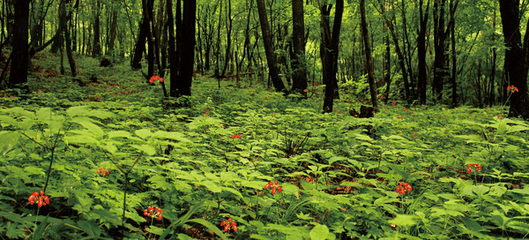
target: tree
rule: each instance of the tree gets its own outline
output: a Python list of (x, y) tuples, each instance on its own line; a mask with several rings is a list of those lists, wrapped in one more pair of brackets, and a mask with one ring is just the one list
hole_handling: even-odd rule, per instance
[(419, 22), (420, 26), (418, 35), (417, 39), (418, 61), (418, 77), (417, 88), (419, 99), (419, 104), (425, 104), (426, 102), (427, 79), (426, 58), (426, 36), (429, 11), (430, 0), (427, 0), (426, 10), (423, 9), (423, 0), (419, 0)]
[(303, 1), (304, 0), (292, 0), (292, 7), (293, 15), (292, 13), (293, 23), (293, 31), (292, 35), (294, 52), (293, 53), (293, 83), (292, 92), (296, 92), (301, 94), (306, 97), (306, 92), (304, 91), (307, 87), (307, 80), (305, 62), (305, 42), (304, 33), (305, 35)]
[(323, 81), (326, 86), (323, 108), (324, 113), (332, 112), (335, 88), (337, 91), (337, 80), (336, 78), (339, 49), (339, 41), (344, 5), (344, 0), (337, 0), (332, 33), (330, 27), (330, 14), (333, 4), (320, 5), (320, 17), (321, 35), (320, 54), (322, 63)]
[(181, 45), (177, 45), (177, 49), (175, 54), (177, 59), (174, 59), (175, 62), (171, 62), (171, 66), (176, 63), (179, 66), (171, 67), (171, 75), (170, 96), (172, 97), (191, 96), (191, 89), (193, 73), (195, 42), (195, 30), (196, 8), (196, 0), (185, 0), (183, 6), (183, 16), (179, 15), (181, 0), (177, 0), (177, 13), (176, 18), (177, 36), (176, 38)]
[(259, 19), (261, 27), (263, 40), (265, 51), (267, 61), (269, 69), (269, 74), (273, 84), (277, 92), (286, 92), (285, 86), (283, 82), (279, 76), (279, 71), (277, 65), (277, 60), (272, 40), (272, 37), (268, 20), (266, 13), (265, 5), (264, 0), (257, 0), (258, 11)]
[(20, 86), (23, 84), (27, 83), (28, 63), (28, 28), (29, 8), (29, 4), (31, 0), (17, 0), (14, 5), (15, 9), (15, 20), (13, 30), (13, 44), (13, 49), (11, 54), (12, 56), (12, 60), (11, 71), (9, 81), (9, 87), (12, 88), (17, 87), (21, 87), (27, 91), (27, 86)]
[(370, 92), (371, 102), (374, 109), (378, 108), (378, 103), (377, 99), (376, 86), (374, 80), (374, 67), (369, 36), (367, 28), (367, 23), (365, 9), (365, 0), (360, 0), (361, 23), (361, 30), (364, 46), (365, 48), (366, 66), (368, 74), (368, 80), (370, 88)]
[(434, 72), (433, 89), (439, 103), (442, 101), (442, 95), (444, 83), (444, 80), (448, 74), (447, 59), (447, 46), (446, 42), (449, 32), (451, 28), (446, 26), (445, 25), (445, 18), (446, 0), (434, 0), (433, 20), (434, 24), (434, 49), (435, 53), (434, 64)]
[[(521, 117), (525, 119), (529, 119), (529, 101), (527, 89), (527, 76), (529, 64), (529, 24), (527, 24), (523, 41), (522, 43), (520, 28), (520, 2), (517, 0), (500, 0), (500, 12), (502, 20), (504, 40), (507, 48), (505, 51), (505, 70), (509, 84), (514, 86), (519, 90), (512, 93), (510, 101), (509, 117)], [(500, 90), (505, 91), (505, 89)]]

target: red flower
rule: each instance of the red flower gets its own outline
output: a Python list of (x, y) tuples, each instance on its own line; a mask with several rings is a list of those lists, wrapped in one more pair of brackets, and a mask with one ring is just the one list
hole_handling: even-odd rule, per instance
[(235, 134), (230, 138), (234, 139), (237, 138), (242, 139), (242, 136), (238, 135), (239, 134)]
[(229, 231), (230, 227), (233, 227), (233, 229), (236, 233), (237, 229), (237, 225), (236, 223), (232, 221), (232, 218), (228, 218), (228, 220), (223, 220), (220, 225), (220, 226), (224, 226), (224, 228), (223, 232), (225, 232)]
[(146, 208), (144, 211), (144, 215), (150, 217), (154, 217), (158, 219), (158, 220), (162, 220), (162, 209), (155, 207), (149, 206), (147, 210)]
[(399, 185), (401, 185), (397, 187), (396, 192), (400, 194), (404, 194), (403, 195), (408, 191), (408, 193), (411, 192), (412, 188), (408, 183), (399, 182)]
[(472, 168), (473, 166), (476, 171), (481, 171), (482, 167), (477, 163), (473, 163), (475, 164), (468, 164), (467, 167), (467, 174), (469, 174), (472, 170)]
[(37, 93), (42, 93), (42, 91), (40, 90), (38, 90)]
[(99, 168), (98, 173), (97, 171), (98, 176), (101, 172), (103, 177), (104, 177), (109, 175), (109, 171), (105, 168), (107, 167), (102, 167), (104, 168)]
[(282, 190), (281, 186), (278, 185), (278, 181), (273, 181), (275, 182), (268, 182), (265, 186), (264, 188), (265, 190), (270, 188), (271, 187), (272, 187), (272, 191), (271, 189), (273, 195), (277, 194), (275, 193), (277, 192), (281, 193), (282, 191)]
[[(44, 195), (44, 190), (40, 190), (39, 192), (34, 192), (29, 196), (28, 200), (31, 206), (32, 205), (35, 203), (37, 203), (38, 207), (43, 207), (41, 206), (49, 205), (49, 197)], [(40, 193), (40, 197), (39, 195)]]
[(507, 91), (511, 91), (512, 93), (517, 92), (519, 92), (518, 88), (513, 85), (509, 86), (508, 85)]
[(403, 110), (406, 112), (408, 112), (408, 110), (406, 109)]
[(413, 134), (412, 137), (412, 138), (417, 137), (419, 136), (417, 134)]
[(397, 119), (404, 120), (403, 117), (399, 116), (397, 116)]

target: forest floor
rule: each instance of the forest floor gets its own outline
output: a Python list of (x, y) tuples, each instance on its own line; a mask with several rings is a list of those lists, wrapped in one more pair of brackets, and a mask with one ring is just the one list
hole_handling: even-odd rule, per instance
[(71, 77), (65, 60), (66, 73), (60, 74), (60, 55), (38, 54), (33, 61), (35, 68), (29, 78), (30, 95), (17, 95), (15, 90), (7, 91), (0, 99), (0, 234), (3, 239), (278, 239), (334, 239), (399, 238), (420, 239), (529, 238), (529, 144), (529, 124), (523, 120), (506, 118), (506, 107), (473, 108), (464, 106), (451, 109), (440, 106), (422, 106), (406, 107), (397, 100), (381, 106), (372, 118), (356, 118), (349, 115), (349, 109), (361, 106), (361, 101), (336, 101), (334, 113), (322, 114), (322, 86), (310, 87), (308, 99), (273, 92), (258, 79), (244, 79), (237, 83), (232, 79), (217, 80), (197, 74), (193, 80), (192, 96), (185, 107), (173, 108), (179, 101), (164, 99), (161, 83), (149, 84), (139, 71), (132, 71), (125, 60), (113, 60), (113, 67), (99, 67), (99, 59), (77, 56), (77, 77)]

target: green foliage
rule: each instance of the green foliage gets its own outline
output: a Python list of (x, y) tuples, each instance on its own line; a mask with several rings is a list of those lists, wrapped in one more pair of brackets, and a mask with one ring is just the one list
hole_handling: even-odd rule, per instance
[[(240, 88), (228, 81), (218, 82), (205, 78), (196, 81), (188, 107), (170, 108), (159, 98), (161, 90), (139, 84), (133, 74), (119, 72), (115, 74), (102, 71), (103, 81), (89, 89), (83, 86), (77, 93), (64, 89), (64, 78), (40, 85), (35, 81), (31, 86), (42, 91), (27, 98), (2, 98), (5, 107), (0, 110), (0, 215), (0, 235), (10, 238), (80, 239), (115, 238), (122, 230), (126, 239), (182, 239), (211, 238), (234, 239), (333, 239), (360, 238), (402, 238), (429, 239), (527, 237), (529, 191), (527, 185), (528, 124), (522, 120), (504, 118), (505, 108), (478, 109), (466, 107), (450, 109), (435, 106), (405, 108), (396, 102), (380, 107), (374, 118), (360, 119), (347, 115), (351, 103), (337, 103), (336, 113), (321, 114), (320, 100), (310, 98), (305, 100), (267, 91), (262, 85)], [(51, 204), (39, 207), (27, 203), (28, 196), (44, 188), (49, 177), (46, 192)], [(143, 214), (152, 205), (162, 209), (161, 220)], [(396, 190), (405, 182), (412, 188), (401, 195)], [(236, 224), (227, 230), (221, 222), (228, 219)], [(54, 93), (47, 93), (46, 89), (62, 89)], [(109, 174), (96, 173), (104, 168)], [(108, 78), (116, 79), (110, 86)], [(479, 172), (473, 163), (481, 165)], [(274, 187), (264, 188), (272, 182)]]

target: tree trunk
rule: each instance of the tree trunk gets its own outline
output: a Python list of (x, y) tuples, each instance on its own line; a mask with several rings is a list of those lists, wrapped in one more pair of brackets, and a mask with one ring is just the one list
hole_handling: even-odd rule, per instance
[[(141, 23), (137, 41), (136, 44), (135, 49), (131, 63), (131, 67), (135, 69), (140, 69), (142, 68), (141, 61), (143, 57), (143, 53), (146, 51), (145, 44), (148, 36), (149, 30), (149, 24), (150, 24), (146, 15), (147, 14), (146, 10), (144, 10)], [(142, 5), (144, 9), (146, 5), (147, 5), (147, 1), (151, 1), (149, 0), (142, 0)]]
[(23, 89), (23, 92), (27, 93), (28, 91), (27, 83), (28, 63), (28, 29), (29, 7), (30, 0), (16, 0), (14, 6), (15, 8), (13, 36), (13, 45), (12, 54), (11, 52), (12, 60), (9, 82), (9, 87), (12, 88), (19, 87)]
[[(525, 119), (529, 119), (529, 99), (527, 95), (527, 76), (529, 61), (529, 25), (528, 23), (522, 46), (522, 42), (520, 30), (520, 2), (517, 0), (500, 0), (500, 11), (502, 19), (504, 39), (506, 44), (507, 49), (505, 51), (505, 62), (507, 67), (506, 72), (509, 84), (514, 86), (519, 90), (513, 92), (510, 99), (509, 117), (521, 117)], [(506, 91), (506, 89), (499, 89), (502, 91)]]
[(106, 52), (106, 55), (112, 55), (114, 49), (116, 36), (117, 30), (117, 24), (118, 26), (117, 19), (118, 15), (116, 10), (114, 10), (111, 15), (110, 22), (111, 20), (110, 26), (110, 30), (108, 44), (108, 48)]
[(273, 84), (277, 92), (281, 92), (286, 93), (286, 89), (284, 84), (282, 80), (280, 79), (279, 75), (279, 71), (277, 65), (277, 60), (276, 56), (274, 52), (274, 48), (272, 40), (272, 37), (268, 20), (266, 13), (266, 10), (264, 0), (257, 0), (258, 9), (259, 17), (264, 45), (267, 61), (269, 69), (269, 74), (271, 78)]
[(97, 4), (95, 17), (94, 22), (94, 35), (92, 54), (94, 56), (99, 56), (101, 53), (100, 33), (100, 6), (101, 4), (98, 0)]
[(369, 37), (365, 9), (365, 0), (360, 0), (361, 24), (361, 32), (365, 48), (366, 66), (368, 74), (368, 80), (370, 88), (370, 95), (372, 104), (374, 109), (378, 109), (378, 103), (377, 96), (376, 87), (374, 79), (374, 67), (372, 55), (371, 46), (369, 41)]
[(231, 51), (231, 40), (232, 24), (233, 20), (231, 14), (231, 0), (227, 0), (228, 2), (226, 13), (226, 17), (227, 21), (226, 25), (227, 31), (226, 35), (227, 39), (226, 46), (225, 59), (225, 63), (222, 70), (220, 74), (220, 77), (225, 77), (226, 75), (226, 71), (229, 64), (229, 55)]
[(434, 42), (435, 57), (434, 60), (434, 75), (433, 86), (434, 94), (436, 95), (438, 103), (441, 103), (444, 81), (448, 73), (446, 62), (447, 57), (446, 54), (447, 52), (446, 39), (450, 30), (445, 24), (445, 18), (446, 0), (434, 0)]
[[(451, 44), (452, 64), (451, 62), (452, 67), (451, 78), (450, 78), (452, 90), (452, 107), (456, 107), (458, 103), (457, 100), (457, 84), (456, 80), (457, 74), (457, 58), (455, 44), (456, 46), (455, 35), (455, 13), (459, 0), (456, 0), (454, 5), (454, 0), (450, 0), (450, 22), (449, 27), (451, 35)], [(493, 67), (492, 69), (493, 73), (495, 71), (495, 67)]]
[(427, 4), (425, 12), (423, 10), (423, 0), (419, 0), (419, 19), (420, 27), (418, 36), (417, 40), (418, 58), (418, 68), (419, 70), (417, 88), (419, 99), (419, 104), (426, 104), (427, 77), (426, 60), (426, 37), (428, 18), (430, 0), (427, 0)]
[(74, 59), (73, 56), (71, 45), (71, 41), (70, 32), (68, 28), (68, 24), (67, 24), (71, 19), (71, 12), (66, 13), (66, 0), (62, 0), (61, 2), (60, 19), (61, 19), (59, 24), (62, 29), (64, 33), (66, 45), (66, 52), (71, 71), (71, 76), (74, 77), (76, 76), (76, 64)]
[(292, 92), (301, 94), (302, 96), (307, 97), (307, 93), (303, 90), (307, 89), (306, 63), (305, 60), (305, 44), (304, 33), (305, 35), (304, 26), (304, 17), (303, 0), (292, 0), (292, 7), (293, 15), (292, 13), (293, 23), (293, 48), (294, 50), (292, 66), (293, 66), (293, 83)]
[[(191, 89), (193, 73), (195, 42), (195, 28), (196, 0), (185, 0), (183, 7), (183, 15), (180, 30), (178, 30), (178, 38), (182, 43), (182, 48), (178, 51), (179, 57), (178, 64), (179, 62), (178, 74), (171, 73), (171, 89), (170, 94), (172, 97), (191, 96)], [(177, 7), (177, 18), (180, 17), (178, 13), (180, 8)], [(179, 21), (177, 20), (177, 28)]]

